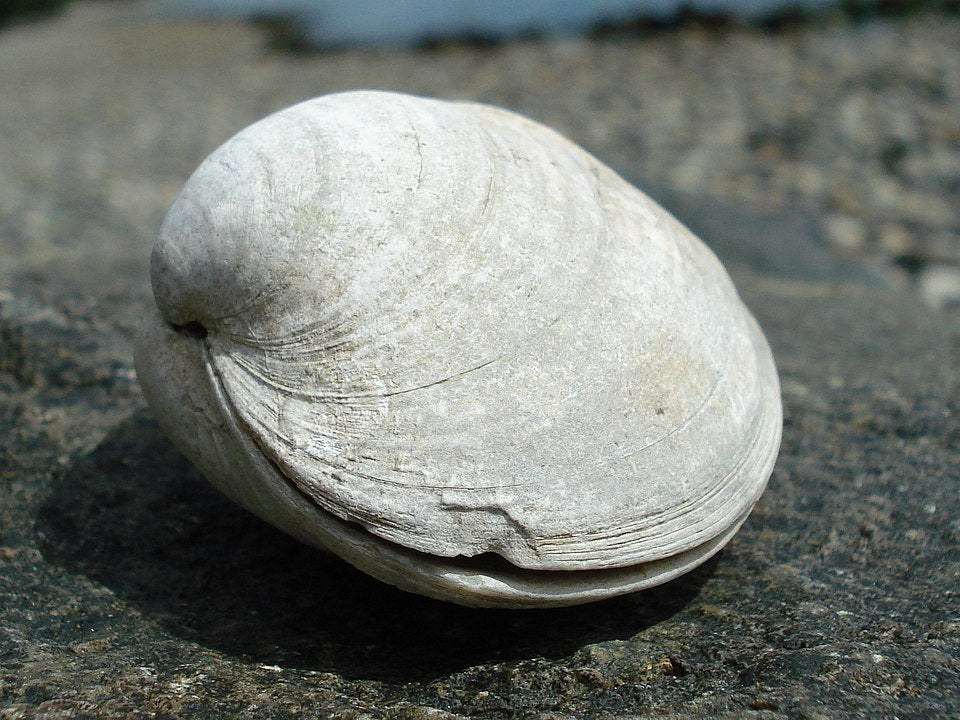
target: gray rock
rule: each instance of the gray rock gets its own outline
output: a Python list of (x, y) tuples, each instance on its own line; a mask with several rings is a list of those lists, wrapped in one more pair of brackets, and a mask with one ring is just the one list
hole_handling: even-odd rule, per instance
[[(0, 406), (0, 716), (5, 717), (328, 717), (742, 717), (944, 717), (960, 704), (960, 632), (956, 576), (960, 539), (957, 469), (960, 465), (960, 318), (930, 311), (915, 298), (829, 271), (822, 277), (788, 272), (806, 261), (782, 262), (773, 247), (792, 252), (787, 229), (759, 262), (737, 263), (736, 283), (770, 338), (781, 371), (786, 416), (781, 456), (767, 492), (739, 534), (715, 560), (675, 583), (592, 606), (550, 611), (476, 611), (406, 595), (290, 540), (223, 499), (172, 449), (146, 411), (132, 373), (130, 346), (134, 327), (148, 300), (145, 261), (160, 217), (190, 169), (230, 133), (271, 109), (342, 84), (390, 86), (442, 95), (470, 94), (507, 104), (512, 100), (546, 122), (599, 138), (599, 124), (631, 122), (627, 115), (591, 113), (586, 88), (636, 77), (635, 46), (610, 65), (583, 64), (596, 78), (573, 82), (568, 106), (544, 101), (526, 73), (545, 68), (549, 50), (531, 43), (494, 54), (341, 54), (308, 59), (264, 55), (259, 36), (244, 27), (184, 25), (166, 29), (105, 28), (90, 19), (81, 31), (67, 19), (0, 34), (0, 96), (16, 98), (0, 114)], [(628, 140), (614, 134), (605, 156), (625, 160)], [(618, 47), (586, 43), (586, 51), (620, 57)], [(705, 213), (708, 242), (723, 224)], [(680, 36), (677, 47), (695, 47), (699, 37)], [(740, 209), (730, 223), (748, 222)]]

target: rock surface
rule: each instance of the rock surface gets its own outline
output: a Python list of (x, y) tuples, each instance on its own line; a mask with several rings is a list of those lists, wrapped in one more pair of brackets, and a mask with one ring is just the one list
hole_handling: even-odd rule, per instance
[[(100, 8), (80, 5), (70, 17), (0, 33), (0, 96), (16, 100), (0, 104), (0, 626), (0, 718), (225, 717), (773, 717), (796, 718), (949, 716), (960, 704), (960, 500), (960, 318), (885, 285), (876, 273), (830, 254), (818, 205), (800, 202), (785, 222), (777, 188), (745, 193), (767, 213), (731, 206), (731, 197), (646, 166), (646, 160), (670, 155), (671, 145), (659, 146), (656, 122), (670, 123), (670, 94), (659, 107), (631, 107), (640, 66), (679, 78), (690, 55), (717, 58), (708, 71), (721, 74), (731, 46), (789, 59), (791, 48), (878, 42), (873, 37), (960, 38), (960, 24), (949, 18), (768, 36), (746, 31), (720, 41), (697, 30), (666, 37), (414, 52), (345, 52), (312, 58), (269, 53), (260, 34), (243, 26), (190, 24), (149, 28), (111, 25)], [(399, 592), (285, 537), (224, 500), (172, 449), (145, 408), (131, 367), (131, 336), (149, 297), (146, 263), (159, 221), (186, 176), (212, 148), (257, 117), (304, 97), (358, 85), (481, 99), (515, 107), (569, 133), (633, 179), (660, 180), (660, 196), (719, 250), (770, 339), (780, 367), (786, 417), (781, 457), (766, 494), (739, 534), (713, 562), (669, 585), (604, 603), (553, 611), (471, 611)], [(931, 56), (919, 66), (955, 104), (956, 61)], [(705, 152), (694, 165), (736, 187), (743, 177)], [(772, 84), (756, 105), (785, 108), (805, 96)], [(675, 99), (706, 111), (710, 103), (692, 91)], [(817, 156), (816, 173), (829, 175), (831, 158)], [(892, 208), (884, 222), (916, 221)], [(858, 153), (881, 152), (866, 135)], [(771, 154), (770, 171), (793, 166)], [(956, 217), (921, 214), (948, 227)], [(843, 68), (864, 61), (851, 50)], [(746, 227), (739, 243), (731, 225)]]

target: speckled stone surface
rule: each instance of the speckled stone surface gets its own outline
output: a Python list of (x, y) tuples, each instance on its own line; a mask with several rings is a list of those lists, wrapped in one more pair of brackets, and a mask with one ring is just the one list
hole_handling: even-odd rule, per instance
[[(764, 327), (780, 366), (785, 410), (784, 445), (768, 490), (739, 534), (717, 558), (683, 579), (643, 593), (580, 608), (537, 611), (469, 610), (401, 593), (287, 538), (221, 498), (172, 448), (146, 410), (132, 371), (131, 336), (148, 299), (146, 263), (159, 220), (188, 173), (215, 145), (260, 115), (298, 99), (347, 86), (378, 86), (501, 102), (558, 126), (582, 143), (608, 123), (579, 84), (552, 103), (545, 89), (561, 87), (543, 58), (561, 50), (532, 42), (500, 49), (289, 56), (268, 52), (256, 31), (234, 25), (190, 25), (145, 29), (110, 25), (98, 11), (0, 33), (0, 97), (0, 110), (0, 718), (151, 718), (746, 717), (770, 718), (951, 717), (960, 703), (960, 476), (960, 317), (928, 309), (910, 294), (887, 287), (867, 270), (833, 258), (804, 221), (785, 233), (781, 214), (759, 214), (694, 192), (676, 207), (724, 255), (745, 300)], [(591, 148), (634, 179), (649, 176), (616, 138)], [(631, 73), (626, 57), (613, 61), (582, 72)], [(626, 51), (601, 42), (583, 46), (600, 58)], [(770, 236), (796, 259), (787, 262), (761, 238)], [(750, 226), (741, 243), (731, 242), (730, 224)], [(510, 64), (544, 73), (539, 85)]]

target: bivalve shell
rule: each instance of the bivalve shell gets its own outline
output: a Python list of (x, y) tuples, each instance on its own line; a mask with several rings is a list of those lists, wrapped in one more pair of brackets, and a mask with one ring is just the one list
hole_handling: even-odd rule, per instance
[(330, 550), (375, 577), (412, 591), (468, 605), (518, 607), (578, 604), (662, 583), (706, 561), (736, 533), (764, 489), (780, 444), (781, 412), (777, 375), (767, 343), (715, 256), (672, 216), (589, 154), (542, 125), (497, 107), (380, 92), (351, 92), (320, 97), (271, 115), (233, 137), (203, 162), (184, 187), (161, 227), (150, 265), (157, 308), (146, 320), (137, 342), (136, 365), (145, 394), (165, 432), (217, 487), (249, 510), (304, 541)]

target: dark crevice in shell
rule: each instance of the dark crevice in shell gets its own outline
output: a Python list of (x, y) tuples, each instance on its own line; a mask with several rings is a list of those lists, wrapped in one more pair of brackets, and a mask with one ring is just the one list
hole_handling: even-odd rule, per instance
[(170, 324), (173, 329), (179, 334), (196, 339), (205, 339), (209, 334), (207, 329), (200, 321), (190, 321), (183, 324)]

